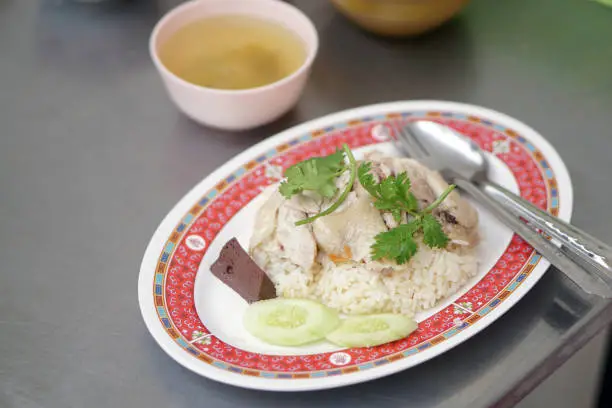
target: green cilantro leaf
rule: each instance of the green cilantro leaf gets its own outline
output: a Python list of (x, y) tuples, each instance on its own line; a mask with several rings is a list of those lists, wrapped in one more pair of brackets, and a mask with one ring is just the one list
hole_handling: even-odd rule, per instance
[(280, 193), (286, 198), (291, 198), (293, 195), (298, 194), (305, 190), (314, 191), (327, 198), (333, 197), (336, 193), (338, 189), (335, 183), (337, 177), (346, 170), (344, 162), (344, 152), (339, 150), (334, 153), (325, 157), (315, 157), (296, 164), (288, 168), (285, 172), (286, 180), (282, 182), (279, 188)]
[(371, 167), (371, 162), (363, 162), (358, 169), (358, 178), (360, 183), (369, 194), (375, 197), (378, 197), (377, 183), (375, 181), (374, 176), (370, 173)]
[(414, 234), (419, 228), (418, 222), (413, 221), (407, 224), (403, 224), (391, 230), (380, 233), (375, 237), (375, 243), (371, 245), (372, 257), (375, 261), (383, 258), (393, 260), (398, 264), (403, 264), (409, 261), (417, 252), (418, 246), (413, 237)]
[(362, 163), (358, 170), (358, 179), (366, 191), (375, 198), (374, 205), (378, 210), (391, 212), (394, 217), (397, 221), (401, 220), (401, 212), (404, 211), (413, 214), (418, 210), (418, 204), (417, 200), (410, 190), (411, 186), (410, 180), (405, 172), (395, 176), (390, 176), (385, 178), (378, 183), (375, 181), (374, 176), (370, 173), (371, 167), (371, 163)]
[(404, 205), (409, 211), (413, 212), (418, 211), (419, 208), (417, 199), (411, 191), (411, 183), (408, 177), (406, 171), (397, 176), (397, 183), (396, 181), (398, 191), (397, 194), (401, 199)]
[(432, 248), (445, 248), (447, 245), (449, 240), (448, 236), (444, 232), (440, 223), (433, 215), (427, 213), (422, 216), (423, 242)]
[(401, 222), (402, 214), (401, 209), (395, 208), (391, 210), (391, 213), (394, 219), (397, 223), (399, 223)]

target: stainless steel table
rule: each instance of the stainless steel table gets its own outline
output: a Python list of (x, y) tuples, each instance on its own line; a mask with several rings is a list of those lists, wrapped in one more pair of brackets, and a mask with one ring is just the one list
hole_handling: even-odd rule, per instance
[(147, 37), (155, 21), (170, 1), (135, 1), (80, 6), (69, 0), (1, 0), (0, 11), (0, 408), (139, 407), (343, 407), (507, 407), (519, 400), (612, 319), (612, 303), (582, 295), (558, 271), (551, 271), (519, 304), (491, 327), (452, 351), (421, 366), (381, 380), (342, 389), (304, 394), (278, 394), (241, 390), (209, 381), (185, 370), (164, 354), (147, 332), (137, 307), (136, 284), (139, 262), (147, 241), (163, 216), (191, 186), (235, 154), (285, 127), (340, 109), (389, 100), (426, 98), (464, 101), (488, 106), (511, 114), (534, 126), (556, 146), (569, 167), (575, 186), (575, 223), (605, 240), (612, 241), (610, 213), (612, 163), (610, 159), (612, 88), (612, 11), (589, 1), (474, 1), (461, 18), (426, 37), (411, 41), (386, 41), (366, 35), (345, 21), (324, 0), (295, 2), (313, 18), (320, 31), (321, 48), (308, 89), (296, 110), (276, 123), (250, 132), (234, 134), (202, 128), (179, 114), (168, 100), (147, 54)]

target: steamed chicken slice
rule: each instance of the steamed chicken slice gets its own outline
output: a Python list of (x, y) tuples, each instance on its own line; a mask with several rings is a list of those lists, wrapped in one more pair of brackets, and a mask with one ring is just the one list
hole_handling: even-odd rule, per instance
[(373, 207), (371, 199), (367, 193), (357, 188), (348, 204), (344, 209), (340, 209), (329, 215), (317, 219), (313, 224), (313, 232), (320, 248), (332, 257), (345, 258), (359, 261), (370, 258), (370, 248), (376, 235), (387, 230), (386, 226), (379, 211)]
[(276, 252), (279, 256), (288, 260), (307, 271), (312, 268), (317, 252), (316, 242), (309, 226), (296, 226), (295, 222), (307, 217), (306, 213), (287, 206), (286, 201), (278, 191), (278, 186), (273, 186), (274, 190), (270, 192), (266, 191), (269, 195), (258, 211), (254, 227), (254, 231), (249, 244), (251, 254), (259, 265), (263, 267), (267, 263), (263, 256), (270, 251), (266, 250), (259, 251), (260, 248), (277, 248)]
[(276, 222), (279, 208), (285, 201), (281, 194), (278, 191), (278, 185), (271, 185), (264, 190), (262, 194), (264, 201), (258, 211), (256, 216), (252, 235), (250, 240), (249, 247), (252, 249), (262, 244), (266, 240), (271, 239), (276, 229)]
[(317, 251), (317, 247), (315, 239), (309, 225), (296, 226), (295, 223), (307, 217), (307, 213), (282, 205), (278, 211), (276, 238), (287, 258), (305, 270), (310, 270), (314, 263)]

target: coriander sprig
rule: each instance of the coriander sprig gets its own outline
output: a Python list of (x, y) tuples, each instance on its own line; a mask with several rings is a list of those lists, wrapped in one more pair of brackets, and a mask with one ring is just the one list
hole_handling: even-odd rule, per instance
[(401, 215), (402, 211), (414, 216), (417, 215), (418, 207), (418, 202), (416, 198), (410, 190), (411, 186), (410, 180), (405, 172), (398, 175), (384, 178), (380, 183), (376, 182), (371, 172), (371, 162), (366, 162), (361, 164), (358, 170), (358, 177), (361, 184), (367, 192), (375, 198), (374, 204), (377, 209), (390, 212), (398, 223), (401, 221)]
[(344, 162), (344, 154), (342, 150), (338, 150), (334, 153), (325, 157), (314, 157), (298, 163), (288, 168), (285, 172), (286, 180), (281, 183), (279, 189), (280, 193), (287, 199), (306, 190), (310, 191), (314, 191), (327, 198), (333, 197), (337, 191), (337, 187), (335, 181), (347, 168)]
[[(329, 156), (312, 158), (294, 165), (287, 169), (285, 173), (287, 179), (281, 183), (279, 190), (286, 199), (305, 190), (315, 191), (324, 197), (329, 198), (333, 197), (337, 193), (338, 189), (335, 183), (336, 179), (346, 171), (350, 172), (349, 179), (344, 189), (336, 201), (326, 209), (310, 217), (297, 221), (296, 225), (304, 225), (312, 222), (318, 218), (332, 213), (345, 201), (353, 186), (357, 170), (357, 163), (348, 145), (344, 144), (342, 149)], [(345, 155), (348, 160), (348, 164), (345, 164)]]
[(359, 168), (358, 173), (359, 181), (374, 199), (374, 206), (378, 209), (392, 214), (397, 223), (401, 222), (402, 211), (413, 217), (406, 223), (376, 235), (374, 243), (371, 247), (373, 259), (393, 259), (398, 264), (406, 263), (415, 255), (418, 247), (414, 237), (417, 234), (423, 234), (423, 243), (433, 248), (444, 248), (448, 243), (449, 239), (444, 232), (440, 222), (430, 213), (441, 204), (455, 187), (451, 185), (433, 202), (423, 210), (419, 210), (417, 199), (410, 190), (410, 181), (405, 171), (395, 176), (388, 176), (377, 183), (371, 173), (371, 163), (363, 163)]

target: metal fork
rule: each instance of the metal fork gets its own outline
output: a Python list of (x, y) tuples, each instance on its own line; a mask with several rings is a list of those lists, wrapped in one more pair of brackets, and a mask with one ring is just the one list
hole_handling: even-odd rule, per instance
[[(565, 274), (575, 283), (586, 292), (592, 294), (607, 298), (612, 298), (612, 293), (604, 281), (590, 273), (568, 256), (564, 249), (558, 247), (511, 212), (500, 206), (497, 202), (482, 191), (473, 183), (450, 172), (442, 172), (446, 179), (466, 192), (515, 232), (533, 247), (552, 264)], [(392, 130), (391, 137), (404, 153), (411, 157), (425, 162), (431, 161), (432, 157), (424, 147), (403, 125), (399, 125), (395, 122), (391, 122), (390, 126)]]

